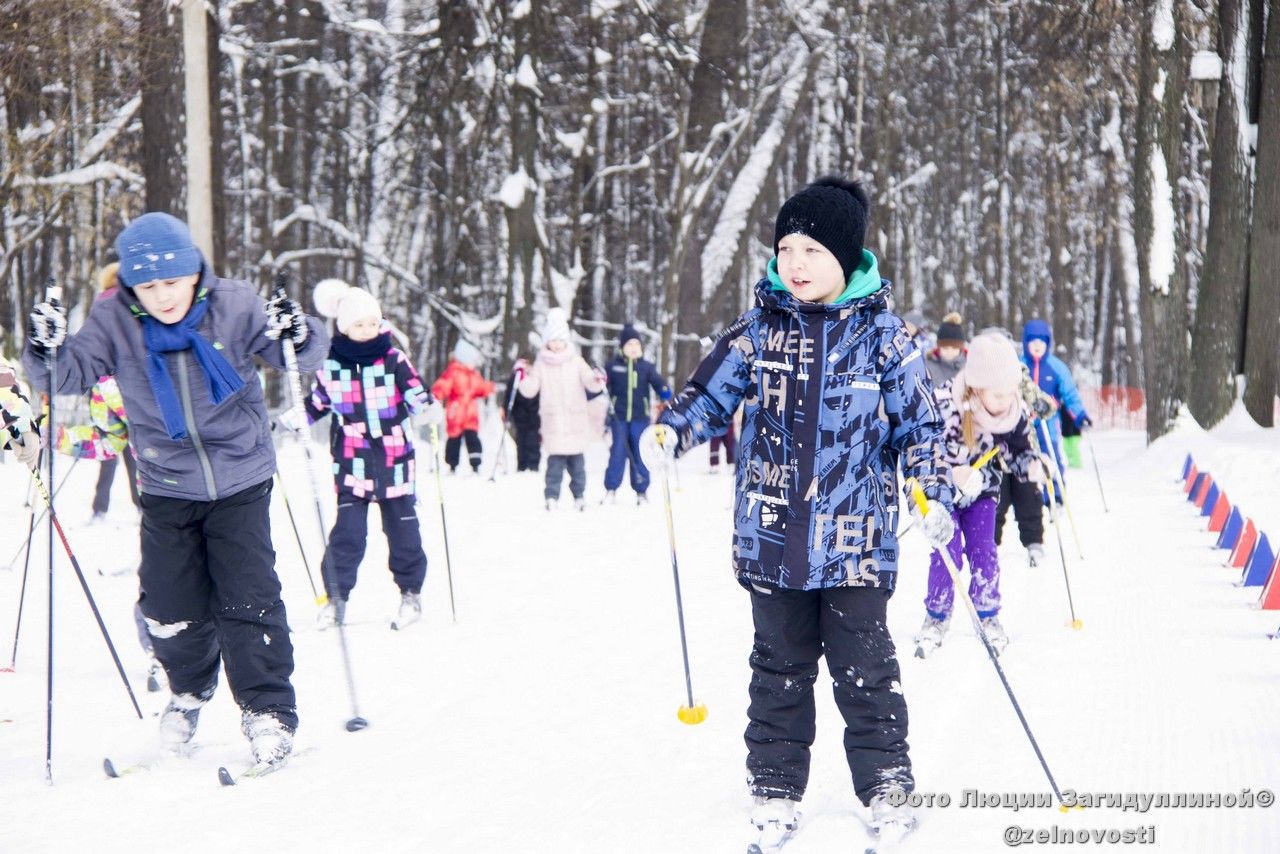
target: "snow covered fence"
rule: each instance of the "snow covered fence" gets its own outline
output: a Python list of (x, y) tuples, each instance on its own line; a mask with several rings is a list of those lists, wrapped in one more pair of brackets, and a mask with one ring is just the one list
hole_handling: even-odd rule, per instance
[(1188, 500), (1198, 508), (1200, 516), (1208, 519), (1208, 531), (1219, 533), (1214, 547), (1229, 550), (1230, 554), (1225, 566), (1241, 570), (1242, 575), (1238, 585), (1244, 587), (1262, 586), (1259, 607), (1265, 610), (1280, 610), (1280, 555), (1276, 554), (1266, 533), (1258, 531), (1254, 521), (1230, 503), (1226, 493), (1207, 471), (1200, 471), (1189, 453), (1185, 459), (1182, 470), (1183, 490)]

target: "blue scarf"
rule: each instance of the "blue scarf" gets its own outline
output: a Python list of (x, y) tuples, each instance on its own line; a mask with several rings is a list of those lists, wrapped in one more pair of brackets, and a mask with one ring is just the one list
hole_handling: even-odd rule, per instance
[(207, 300), (198, 296), (196, 301), (183, 319), (174, 325), (166, 324), (146, 315), (142, 316), (144, 343), (147, 350), (147, 374), (170, 437), (175, 440), (187, 438), (187, 427), (180, 402), (175, 391), (164, 354), (191, 349), (207, 380), (211, 400), (216, 406), (241, 389), (245, 383), (218, 350), (195, 330), (209, 308)]

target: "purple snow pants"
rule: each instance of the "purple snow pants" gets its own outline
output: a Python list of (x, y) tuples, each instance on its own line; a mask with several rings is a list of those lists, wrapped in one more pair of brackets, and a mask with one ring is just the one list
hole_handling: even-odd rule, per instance
[[(997, 614), (1000, 608), (998, 559), (994, 538), (994, 530), (997, 500), (993, 497), (983, 496), (968, 507), (954, 511), (955, 533), (947, 548), (956, 567), (961, 569), (962, 536), (964, 554), (967, 555), (971, 574), (969, 594), (981, 619)], [(935, 618), (943, 618), (952, 612), (954, 591), (950, 576), (939, 554), (934, 552), (931, 558), (928, 586), (925, 602), (926, 610)]]

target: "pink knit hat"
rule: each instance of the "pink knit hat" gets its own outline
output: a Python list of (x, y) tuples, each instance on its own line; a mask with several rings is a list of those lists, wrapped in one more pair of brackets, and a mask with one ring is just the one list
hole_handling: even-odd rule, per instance
[(1022, 366), (1012, 343), (1002, 336), (984, 333), (975, 337), (969, 342), (967, 356), (963, 372), (965, 385), (970, 388), (1015, 392), (1022, 378)]

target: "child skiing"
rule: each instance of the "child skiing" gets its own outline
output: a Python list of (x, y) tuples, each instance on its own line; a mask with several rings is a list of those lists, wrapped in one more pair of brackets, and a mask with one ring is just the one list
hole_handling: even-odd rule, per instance
[(953, 380), (965, 365), (965, 336), (961, 325), (962, 319), (960, 314), (952, 312), (946, 315), (937, 331), (937, 346), (929, 351), (926, 357), (926, 365), (935, 391), (939, 391), (947, 383)]
[[(1083, 430), (1091, 426), (1092, 422), (1084, 407), (1069, 369), (1063, 361), (1051, 354), (1052, 334), (1048, 323), (1040, 319), (1032, 319), (1025, 324), (1023, 332), (1023, 360), (1030, 372), (1033, 381), (1059, 405), (1073, 421), (1075, 426)], [(1037, 445), (1055, 461), (1060, 473), (1065, 467), (1061, 444), (1061, 428), (1059, 412), (1035, 425)], [(1043, 447), (1047, 441), (1051, 447)]]
[[(1040, 478), (1039, 458), (1034, 449), (1029, 418), (1018, 391), (1022, 370), (1011, 342), (997, 335), (979, 335), (970, 343), (966, 365), (938, 395), (946, 429), (946, 454), (958, 493), (953, 514), (956, 530), (947, 548), (955, 565), (960, 568), (962, 544), (972, 575), (968, 593), (995, 651), (1001, 652), (1008, 638), (1000, 622), (999, 566), (994, 536), (996, 506), (1004, 467), (1021, 479), (1034, 482)], [(955, 594), (952, 581), (939, 552), (931, 555), (928, 590), (925, 600), (927, 616), (915, 640), (917, 657), (924, 658), (941, 644), (951, 618)], [(999, 455), (979, 468), (975, 467), (994, 448)]]
[(317, 283), (313, 296), (318, 312), (336, 320), (337, 333), (332, 338), (328, 357), (317, 373), (317, 382), (305, 404), (305, 414), (291, 413), (288, 426), (304, 426), (331, 412), (330, 440), (338, 503), (336, 520), (329, 536), (324, 577), (328, 599), (319, 617), (322, 628), (344, 622), (346, 606), (366, 549), (369, 503), (377, 502), (389, 548), (389, 567), (402, 596), (392, 628), (402, 628), (421, 618), (421, 591), (428, 567), (415, 510), (415, 458), (410, 415), (421, 413), (435, 424), (441, 420), (442, 408), (431, 398), (405, 354), (394, 346), (390, 329), (384, 325), (381, 307), (372, 295), (334, 278)]
[(117, 236), (120, 287), (113, 297), (95, 302), (79, 332), (70, 336), (61, 306), (45, 301), (34, 307), (24, 365), (35, 386), (49, 386), (46, 356), (56, 347), (56, 393), (80, 395), (106, 374), (115, 376), (130, 417), (130, 443), (137, 453), (141, 511), (141, 603), (157, 656), (166, 671), (173, 695), (160, 720), (162, 743), (171, 750), (181, 750), (193, 737), (200, 711), (215, 691), (221, 658), (256, 762), (271, 770), (288, 758), (298, 720), (292, 683), (293, 651), (271, 545), (269, 510), (275, 454), (254, 357), (284, 370), (283, 338), (293, 341), (301, 368), (314, 371), (323, 358), (328, 340), (319, 322), (305, 316), (296, 302), (283, 297), (264, 302), (248, 283), (218, 278), (195, 245), (185, 223), (167, 214), (155, 212), (137, 218)]
[(834, 679), (836, 701), (846, 723), (844, 745), (856, 795), (871, 811), (873, 828), (882, 841), (903, 835), (915, 826), (912, 810), (899, 796), (914, 789), (907, 743), (907, 713), (894, 646), (884, 621), (897, 570), (898, 467), (923, 486), (931, 509), (918, 523), (928, 539), (939, 547), (950, 541), (952, 489), (943, 457), (942, 426), (920, 352), (888, 305), (890, 284), (880, 278), (876, 257), (863, 247), (869, 204), (860, 184), (824, 177), (786, 201), (775, 218), (775, 258), (756, 287), (757, 305), (730, 326), (641, 444), (656, 466), (725, 430), (740, 402), (744, 407), (740, 437), (733, 555), (738, 582), (750, 593), (755, 632), (746, 737), (755, 844), (762, 850), (775, 850), (797, 827), (796, 803), (805, 795), (815, 724), (813, 687), (822, 655)]
[(605, 476), (606, 502), (613, 503), (628, 463), (630, 463), (630, 484), (635, 493), (638, 505), (646, 502), (650, 475), (639, 455), (639, 438), (651, 423), (649, 410), (650, 388), (663, 402), (671, 397), (671, 390), (663, 380), (655, 365), (644, 358), (641, 336), (632, 324), (625, 324), (619, 338), (620, 351), (609, 363), (606, 369), (608, 395), (612, 403), (610, 425), (612, 437), (609, 459)]
[(518, 385), (518, 392), (528, 399), (539, 395), (543, 446), (547, 456), (544, 496), (546, 510), (553, 510), (558, 502), (565, 469), (569, 472), (571, 493), (578, 511), (584, 510), (586, 479), (584, 454), (590, 433), (587, 394), (604, 391), (605, 383), (602, 373), (593, 370), (579, 354), (571, 342), (567, 317), (563, 309), (553, 308), (547, 312), (543, 333), (544, 345), (530, 368), (522, 359), (517, 364), (517, 370), (525, 370), (526, 376)]
[(541, 441), (540, 437), (541, 421), (538, 395), (528, 398), (517, 392), (519, 382), (524, 379), (525, 371), (523, 367), (517, 367), (512, 373), (509, 384), (513, 396), (510, 406), (510, 419), (515, 431), (515, 438), (517, 453), (517, 472), (536, 471), (540, 468), (541, 458)]
[(446, 411), (446, 429), (447, 437), (445, 459), (451, 473), (456, 473), (460, 460), (461, 446), (465, 440), (469, 462), (474, 473), (479, 475), (482, 458), (482, 447), (479, 435), (480, 419), (478, 402), (495, 392), (495, 384), (483, 378), (478, 369), (483, 357), (475, 346), (460, 338), (455, 346), (451, 360), (442, 374), (431, 387), (432, 396), (444, 404)]

